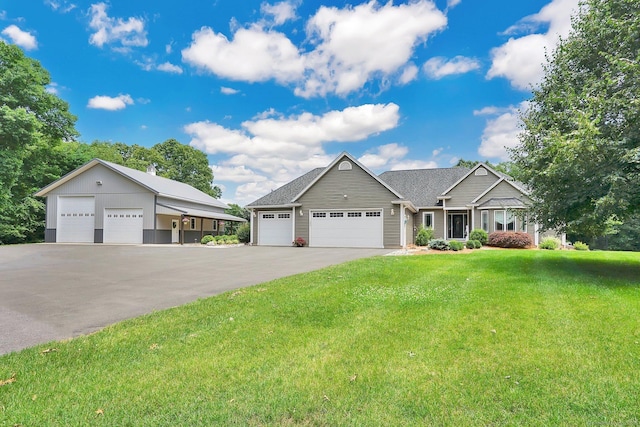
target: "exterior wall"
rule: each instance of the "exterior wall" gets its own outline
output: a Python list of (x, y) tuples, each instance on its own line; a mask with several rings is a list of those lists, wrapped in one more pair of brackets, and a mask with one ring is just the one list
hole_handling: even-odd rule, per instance
[(473, 173), (466, 178), (450, 191), (447, 195), (452, 197), (446, 201), (447, 208), (465, 208), (473, 200), (485, 191), (500, 178), (487, 170), (487, 176), (477, 176)]
[(429, 208), (420, 210), (416, 215), (416, 219), (415, 223), (416, 225), (416, 229), (424, 225), (424, 212), (434, 212), (434, 238), (443, 239), (445, 235), (444, 222), (444, 212), (442, 208), (436, 207), (438, 208)]
[[(55, 230), (57, 226), (57, 212), (58, 196), (95, 196), (95, 230), (103, 230), (103, 217), (105, 208), (142, 208), (144, 217), (143, 222), (143, 229), (154, 229), (154, 194), (142, 187), (103, 166), (98, 164), (80, 175), (56, 188), (47, 194), (47, 200), (46, 229)], [(96, 182), (102, 182), (101, 186)], [(47, 234), (51, 236), (51, 231)], [(101, 236), (96, 235), (96, 239)]]
[[(476, 202), (479, 204), (481, 204), (492, 198), (517, 198), (521, 200), (526, 203), (528, 200), (527, 196), (523, 195), (522, 192), (517, 189), (507, 182), (503, 181), (495, 187), (485, 195)], [(478, 195), (482, 193), (480, 192)]]
[[(316, 209), (337, 209), (341, 210), (354, 209), (383, 209), (383, 247), (400, 247), (400, 231), (399, 206), (393, 205), (392, 201), (398, 199), (395, 195), (365, 171), (352, 162), (352, 170), (338, 170), (339, 161), (297, 201), (303, 205), (296, 209), (295, 222), (296, 237), (302, 237), (309, 242), (309, 211)], [(301, 208), (304, 215), (298, 215)], [(394, 215), (391, 215), (391, 209), (394, 209)]]
[(196, 209), (211, 212), (224, 213), (224, 209), (201, 204), (199, 203), (179, 200), (161, 196), (158, 195), (157, 202), (161, 204), (172, 206), (180, 208), (183, 207), (187, 209)]

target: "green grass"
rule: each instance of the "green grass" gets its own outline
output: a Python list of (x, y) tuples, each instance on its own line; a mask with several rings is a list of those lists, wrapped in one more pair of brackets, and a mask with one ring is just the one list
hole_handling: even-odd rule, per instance
[(117, 324), (100, 332), (63, 343), (53, 343), (0, 357), (0, 382), (15, 374), (15, 382), (0, 386), (0, 425), (42, 426), (111, 425), (125, 426), (198, 425), (350, 425), (354, 426), (465, 425), (567, 425), (640, 425), (640, 255), (635, 253), (544, 251), (484, 251), (468, 253), (404, 257), (375, 257), (251, 287)]

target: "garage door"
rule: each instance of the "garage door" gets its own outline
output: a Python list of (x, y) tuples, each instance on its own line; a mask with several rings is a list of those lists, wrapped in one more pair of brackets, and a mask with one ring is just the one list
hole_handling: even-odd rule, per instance
[(95, 204), (94, 197), (76, 197), (60, 196), (58, 199), (58, 214), (56, 230), (56, 242), (83, 243), (94, 243), (95, 214)]
[(291, 246), (293, 241), (292, 232), (292, 219), (291, 212), (264, 212), (259, 214), (258, 231), (258, 245), (277, 246)]
[(136, 209), (110, 208), (105, 210), (104, 219), (103, 243), (118, 243), (143, 244), (143, 209)]
[(310, 221), (310, 237), (309, 246), (318, 247), (356, 247), (383, 248), (383, 225), (382, 210), (368, 210), (356, 211), (350, 210), (348, 211), (312, 211)]

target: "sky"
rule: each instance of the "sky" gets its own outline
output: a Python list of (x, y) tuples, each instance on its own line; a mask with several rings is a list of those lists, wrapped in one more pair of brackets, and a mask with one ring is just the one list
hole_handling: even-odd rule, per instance
[(506, 161), (520, 131), (519, 112), (527, 109), (532, 89), (542, 80), (545, 53), (552, 53), (559, 38), (569, 35), (572, 15), (578, 11), (578, 0), (413, 0), (409, 1), (307, 0), (262, 1), (246, 0), (138, 1), (0, 0), (0, 40), (17, 45), (50, 72), (52, 82), (47, 89), (69, 103), (82, 142), (109, 141), (149, 147), (172, 138), (206, 152), (224, 202), (247, 204), (316, 167), (325, 167), (345, 150), (377, 174), (389, 170), (450, 167), (460, 159)]

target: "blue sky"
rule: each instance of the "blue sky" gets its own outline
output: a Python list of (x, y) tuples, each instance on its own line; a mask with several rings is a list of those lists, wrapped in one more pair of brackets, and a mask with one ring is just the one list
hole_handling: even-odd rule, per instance
[(40, 61), (52, 76), (51, 90), (67, 101), (78, 120), (76, 126), (84, 143), (99, 140), (151, 146), (172, 137), (207, 153), (217, 184), (223, 188), (223, 200), (244, 205), (315, 167), (328, 165), (339, 152), (348, 151), (373, 171), (452, 166), (460, 159), (500, 161), (509, 158), (506, 148), (517, 143), (518, 109), (526, 109), (531, 87), (541, 80), (545, 51), (551, 52), (559, 37), (570, 33), (570, 16), (576, 12), (578, 0), (419, 0), (386, 2), (285, 0), (281, 1), (196, 0), (178, 3), (169, 0), (100, 2), (59, 0), (0, 1), (0, 39), (21, 46), (27, 55)]

